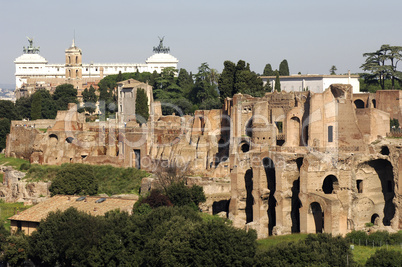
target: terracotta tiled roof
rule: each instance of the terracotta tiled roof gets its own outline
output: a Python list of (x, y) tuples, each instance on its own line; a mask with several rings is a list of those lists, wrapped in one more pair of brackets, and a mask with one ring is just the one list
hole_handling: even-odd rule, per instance
[(136, 200), (130, 199), (117, 198), (113, 198), (107, 197), (106, 200), (100, 203), (94, 202), (98, 200), (102, 197), (96, 196), (87, 196), (85, 200), (77, 201), (80, 196), (75, 196), (57, 195), (49, 199), (15, 215), (9, 218), (11, 220), (23, 221), (38, 222), (46, 218), (49, 212), (58, 210), (63, 211), (67, 210), (68, 208), (73, 207), (80, 211), (83, 211), (94, 216), (99, 215), (104, 215), (106, 212), (117, 209), (131, 213)]

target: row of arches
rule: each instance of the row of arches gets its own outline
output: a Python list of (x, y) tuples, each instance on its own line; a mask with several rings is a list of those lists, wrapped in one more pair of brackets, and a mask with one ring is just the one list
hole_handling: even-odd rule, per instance
[[(369, 103), (366, 104), (363, 100), (359, 99), (356, 99), (354, 102), (355, 108), (358, 109), (363, 109), (369, 107)], [(374, 99), (372, 99), (371, 104), (372, 102), (372, 107), (375, 108), (376, 108), (376, 100)]]
[[(381, 182), (382, 192), (384, 196), (384, 215), (382, 221), (383, 225), (387, 226), (391, 225), (391, 220), (395, 215), (395, 206), (392, 202), (395, 195), (394, 189), (394, 185), (392, 177), (392, 166), (389, 161), (383, 160), (375, 160), (369, 163), (376, 171)], [(268, 232), (271, 236), (277, 223), (276, 213), (277, 201), (275, 197), (276, 187), (276, 174), (274, 162), (271, 158), (265, 157), (262, 161), (267, 181), (267, 186), (270, 192), (267, 201), (268, 207), (267, 211), (268, 223)], [(292, 233), (300, 233), (300, 209), (303, 205), (299, 198), (300, 188), (300, 176), (295, 181), (294, 179), (291, 190), (291, 229)], [(314, 200), (308, 204), (308, 210), (307, 219), (311, 226), (309, 226), (310, 231), (313, 231), (312, 224), (314, 224), (315, 233), (322, 233), (325, 225), (324, 214), (324, 204)], [(244, 178), (246, 193), (246, 206), (245, 210), (246, 216), (246, 223), (253, 222), (253, 211), (254, 199), (252, 194), (253, 188), (253, 171), (251, 168), (245, 172)], [(322, 192), (325, 194), (335, 194), (339, 188), (338, 178), (334, 175), (330, 174), (323, 179), (322, 186)], [(374, 213), (371, 218), (371, 222), (376, 225), (379, 225), (380, 216)], [(359, 193), (363, 193), (362, 180), (357, 179), (356, 184)], [(303, 162), (303, 158), (298, 158), (296, 161), (299, 172)]]

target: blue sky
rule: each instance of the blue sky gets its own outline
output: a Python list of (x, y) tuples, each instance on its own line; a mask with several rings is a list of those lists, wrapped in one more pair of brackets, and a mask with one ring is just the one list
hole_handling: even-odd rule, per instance
[(28, 44), (26, 36), (34, 37), (35, 45), (40, 47), (40, 54), (51, 63), (64, 63), (64, 50), (70, 46), (75, 32), (76, 45), (83, 50), (83, 63), (144, 63), (147, 58), (152, 55), (152, 47), (158, 44), (158, 36), (165, 36), (165, 45), (170, 47), (172, 55), (179, 59), (179, 68), (184, 68), (195, 73), (202, 62), (207, 62), (211, 68), (221, 71), (225, 60), (237, 61), (241, 59), (249, 63), (253, 71), (261, 74), (266, 63), (270, 63), (275, 70), (281, 61), (287, 58), (291, 73), (328, 74), (331, 66), (335, 65), (338, 69), (337, 73), (360, 72), (359, 66), (364, 62), (363, 53), (377, 50), (383, 44), (402, 45), (402, 19), (400, 15), (402, 4), (401, 0), (365, 1), (342, 0), (334, 1), (313, 0), (309, 1), (273, 1), (269, 0), (231, 1), (207, 0), (201, 1), (159, 0), (139, 1), (71, 0), (67, 1), (41, 0), (34, 1), (18, 0), (0, 0), (0, 84), (15, 84), (13, 60), (22, 54), (22, 47)]

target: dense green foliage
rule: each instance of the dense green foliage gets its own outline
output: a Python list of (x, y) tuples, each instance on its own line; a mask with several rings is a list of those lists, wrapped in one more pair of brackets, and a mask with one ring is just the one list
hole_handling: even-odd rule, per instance
[(380, 49), (374, 52), (364, 53), (363, 56), (366, 57), (365, 63), (363, 63), (361, 67), (364, 71), (369, 71), (363, 75), (363, 77), (367, 84), (377, 85), (382, 89), (386, 89), (386, 81), (389, 80), (391, 84), (391, 89), (396, 89), (396, 81), (400, 82), (402, 79), (402, 72), (397, 69), (397, 63), (401, 60), (402, 56), (402, 46), (391, 46), (387, 44), (383, 44)]
[(142, 215), (134, 215), (130, 216), (126, 213), (110, 212), (104, 217), (94, 217), (71, 208), (64, 212), (50, 213), (47, 219), (42, 221), (38, 229), (29, 239), (29, 256), (35, 264), (42, 266), (119, 266), (123, 265), (140, 266), (251, 266), (256, 249), (256, 233), (252, 231), (247, 232), (243, 230), (233, 228), (223, 220), (206, 221), (201, 218), (200, 214), (187, 207), (176, 208), (172, 207), (161, 207)]
[(375, 254), (368, 259), (365, 266), (370, 267), (401, 267), (402, 265), (402, 252), (398, 251), (384, 249), (380, 249), (375, 252)]
[(280, 82), (279, 73), (276, 73), (275, 83), (274, 87), (275, 91), (279, 92), (281, 91), (281, 87)]
[(250, 65), (243, 60), (239, 60), (236, 66), (233, 62), (227, 61), (224, 62), (224, 68), (220, 77), (218, 81), (218, 87), (222, 104), (226, 97), (230, 97), (237, 93), (248, 94), (252, 96), (259, 97), (263, 96), (265, 93), (262, 80), (258, 76), (256, 73), (250, 70)]
[(266, 64), (263, 71), (263, 76), (274, 76), (275, 74), (275, 73), (272, 68), (271, 64)]
[(58, 171), (55, 178), (52, 182), (49, 190), (52, 196), (57, 194), (74, 195), (95, 195), (98, 191), (98, 187), (92, 166), (84, 164), (66, 164), (63, 168)]
[(333, 237), (328, 234), (321, 234), (317, 235), (310, 235), (303, 240), (297, 242), (287, 243), (282, 243), (267, 250), (258, 252), (256, 256), (255, 266), (305, 266), (307, 262), (309, 266), (346, 266), (348, 260), (349, 264), (353, 264), (353, 255), (346, 240), (341, 237)]
[(10, 131), (10, 120), (6, 118), (0, 118), (0, 151), (1, 151), (6, 148), (6, 137), (7, 135)]
[(371, 246), (372, 245), (378, 246), (387, 244), (392, 245), (398, 245), (402, 244), (402, 232), (392, 233), (390, 234), (389, 232), (385, 231), (377, 231), (373, 233), (369, 234), (368, 234), (364, 231), (353, 231), (349, 233), (346, 236), (347, 241), (354, 244), (359, 244), (363, 245), (366, 244)]
[(148, 98), (144, 89), (139, 89), (141, 88), (137, 89), (137, 94), (136, 98), (135, 109), (136, 121), (139, 123), (145, 123), (148, 121), (149, 115)]
[(279, 75), (282, 76), (289, 76), (290, 74), (290, 73), (287, 60), (285, 59), (280, 63), (279, 68)]
[(96, 107), (96, 103), (98, 99), (97, 95), (96, 95), (94, 87), (91, 85), (89, 89), (86, 88), (82, 93), (82, 96), (85, 107), (84, 108), (86, 112), (92, 113), (95, 111)]
[(332, 65), (329, 71), (330, 73), (330, 75), (336, 75), (336, 73), (337, 69), (335, 65)]
[(166, 194), (169, 198), (173, 205), (178, 206), (182, 206), (189, 205), (198, 207), (199, 203), (207, 201), (206, 200), (203, 190), (204, 189), (200, 186), (194, 185), (192, 187), (188, 187), (183, 183), (185, 182), (180, 182), (178, 183), (174, 183), (169, 186), (166, 190)]

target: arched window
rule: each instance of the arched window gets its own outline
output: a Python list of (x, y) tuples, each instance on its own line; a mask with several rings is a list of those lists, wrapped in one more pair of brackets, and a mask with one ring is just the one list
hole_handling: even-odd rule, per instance
[(334, 193), (334, 190), (337, 190), (339, 185), (338, 183), (338, 179), (333, 175), (330, 175), (326, 177), (323, 182), (322, 189), (325, 194), (330, 194)]
[(355, 106), (357, 109), (361, 109), (365, 108), (365, 105), (363, 101), (359, 99), (358, 99), (354, 101)]

